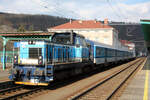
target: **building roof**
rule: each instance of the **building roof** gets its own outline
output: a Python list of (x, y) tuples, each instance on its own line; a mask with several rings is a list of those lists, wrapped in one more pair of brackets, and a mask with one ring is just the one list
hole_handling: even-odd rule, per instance
[(133, 43), (127, 40), (121, 40), (119, 41), (123, 44), (133, 44)]
[(53, 27), (49, 28), (52, 29), (84, 29), (88, 28), (92, 29), (97, 28), (113, 28), (111, 26), (102, 24), (101, 22), (94, 20), (74, 20), (76, 21), (71, 21), (67, 23), (63, 24)]

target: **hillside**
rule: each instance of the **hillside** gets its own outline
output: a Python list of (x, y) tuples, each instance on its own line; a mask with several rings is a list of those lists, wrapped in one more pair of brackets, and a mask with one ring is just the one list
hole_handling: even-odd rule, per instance
[(48, 27), (50, 27), (65, 23), (69, 21), (69, 19), (65, 18), (57, 17), (57, 16), (41, 15), (35, 15), (19, 14), (12, 14), (4, 13), (0, 13), (0, 33), (1, 32), (3, 28), (1, 28), (2, 26), (5, 27), (3, 26), (7, 27), (11, 27), (14, 28), (6, 31), (16, 31), (21, 25), (24, 26), (25, 30), (30, 30), (31, 26), (32, 28), (32, 30), (39, 31), (46, 31)]
[[(57, 17), (57, 16), (41, 15), (36, 15), (20, 14), (16, 14), (4, 13), (0, 12), (0, 32), (17, 32), (17, 31), (21, 25), (22, 26), (24, 27), (26, 31), (31, 31), (31, 27), (32, 29), (32, 31), (47, 31), (47, 28), (50, 27), (51, 27), (65, 23), (69, 21), (69, 19), (65, 18)], [(7, 45), (7, 51), (8, 51), (12, 50), (12, 45), (14, 45), (10, 42), (8, 42)], [(0, 51), (2, 51), (2, 41), (0, 38)]]

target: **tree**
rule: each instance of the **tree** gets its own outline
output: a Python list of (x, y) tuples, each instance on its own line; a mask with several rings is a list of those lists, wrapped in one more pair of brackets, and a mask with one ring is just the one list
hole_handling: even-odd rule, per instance
[(32, 25), (29, 26), (29, 31), (33, 31), (34, 30), (34, 26)]
[(18, 32), (25, 32), (26, 31), (24, 27), (24, 25), (20, 25), (17, 31)]

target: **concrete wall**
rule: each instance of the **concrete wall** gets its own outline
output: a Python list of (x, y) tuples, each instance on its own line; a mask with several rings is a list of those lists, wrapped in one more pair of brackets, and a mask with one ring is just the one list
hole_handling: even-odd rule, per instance
[[(101, 43), (104, 43), (104, 44), (111, 45), (111, 46), (115, 46), (115, 44), (113, 44), (117, 42), (118, 39), (118, 36), (116, 36), (116, 33), (114, 33), (113, 28), (109, 28), (109, 29), (73, 29), (74, 32), (76, 32), (76, 33), (83, 35), (86, 39), (93, 40)], [(65, 30), (65, 29), (64, 30), (54, 30), (54, 29), (48, 29), (49, 32), (69, 32), (71, 29), (68, 30)], [(116, 36), (114, 39), (113, 36)], [(112, 34), (115, 34), (115, 35)], [(117, 39), (117, 40), (116, 39)]]

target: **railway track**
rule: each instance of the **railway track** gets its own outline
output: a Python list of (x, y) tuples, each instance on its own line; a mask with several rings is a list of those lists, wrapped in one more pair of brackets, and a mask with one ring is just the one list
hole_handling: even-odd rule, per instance
[(107, 77), (102, 81), (93, 86), (92, 86), (89, 88), (83, 91), (81, 91), (70, 98), (68, 99), (75, 100), (92, 100), (90, 99), (95, 100), (110, 100), (122, 86), (130, 77), (140, 66), (145, 61), (144, 57), (143, 59), (140, 59), (133, 63), (127, 66), (127, 67), (120, 70), (114, 74)]
[(5, 82), (0, 82), (0, 90), (3, 89), (5, 89), (15, 86), (13, 81), (7, 81)]
[(15, 100), (19, 98), (23, 98), (27, 96), (28, 95), (30, 95), (38, 92), (39, 91), (43, 90), (45, 87), (29, 87), (21, 85), (15, 85), (13, 81), (8, 81), (4, 82), (1, 82), (0, 85), (0, 100), (12, 100), (10, 99)]
[(6, 89), (0, 90), (0, 100), (17, 100), (19, 98), (25, 98), (25, 97), (33, 94), (43, 90), (45, 88), (43, 87), (28, 87), (20, 85), (21, 86), (18, 86)]

